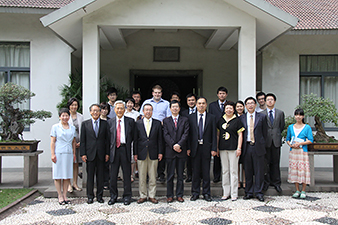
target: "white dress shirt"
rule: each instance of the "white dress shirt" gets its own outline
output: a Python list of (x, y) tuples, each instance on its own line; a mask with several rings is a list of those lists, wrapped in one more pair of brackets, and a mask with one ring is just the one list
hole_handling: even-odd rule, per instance
[(119, 120), (121, 120), (120, 122), (121, 130), (120, 143), (122, 144), (126, 144), (125, 135), (125, 129), (124, 116), (122, 116), (121, 119), (118, 119), (120, 118), (116, 117), (116, 128), (117, 129), (119, 121)]

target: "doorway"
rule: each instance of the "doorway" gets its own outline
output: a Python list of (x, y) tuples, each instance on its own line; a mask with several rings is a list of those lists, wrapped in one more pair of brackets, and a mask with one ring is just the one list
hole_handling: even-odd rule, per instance
[(197, 95), (202, 95), (202, 70), (130, 70), (130, 90), (137, 90), (141, 91), (142, 95), (142, 101), (147, 99), (152, 98), (152, 87), (157, 84), (161, 86), (163, 90), (162, 93), (163, 93), (162, 98), (169, 101), (171, 93), (175, 91), (181, 95), (181, 101), (182, 107), (187, 108), (185, 96), (189, 93), (193, 93)]

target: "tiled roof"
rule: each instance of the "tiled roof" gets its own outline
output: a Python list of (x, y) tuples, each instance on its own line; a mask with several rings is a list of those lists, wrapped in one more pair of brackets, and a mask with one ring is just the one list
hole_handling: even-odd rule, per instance
[(74, 1), (75, 0), (0, 0), (0, 7), (15, 7), (34, 8), (39, 8), (56, 9), (60, 8)]
[(338, 29), (338, 0), (264, 0), (277, 7), (298, 18), (299, 22), (294, 29), (295, 30), (328, 29)]

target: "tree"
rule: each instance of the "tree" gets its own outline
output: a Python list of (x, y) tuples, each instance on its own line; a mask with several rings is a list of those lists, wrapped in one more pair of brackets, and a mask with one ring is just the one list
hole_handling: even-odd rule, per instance
[(17, 107), (20, 104), (27, 101), (31, 98), (35, 96), (35, 94), (29, 90), (19, 85), (12, 83), (7, 83), (2, 85), (0, 89), (0, 116), (2, 120), (0, 124), (2, 131), (0, 134), (2, 141), (7, 141), (20, 140), (19, 136), (20, 134), (22, 141), (23, 139), (22, 132), (24, 131), (24, 127), (31, 124), (35, 123), (35, 119), (39, 119), (44, 121), (46, 118), (50, 118), (52, 115), (52, 113), (47, 111), (42, 110), (33, 112), (35, 111), (25, 109), (21, 109)]

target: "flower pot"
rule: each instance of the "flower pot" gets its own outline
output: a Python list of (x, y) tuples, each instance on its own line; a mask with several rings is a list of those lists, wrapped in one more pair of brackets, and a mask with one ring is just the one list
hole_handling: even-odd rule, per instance
[(6, 153), (23, 152), (33, 152), (37, 150), (38, 144), (40, 141), (41, 140), (37, 140), (33, 141), (29, 141), (13, 142), (0, 142), (0, 152)]
[(308, 151), (338, 151), (338, 143), (313, 143), (308, 145)]

